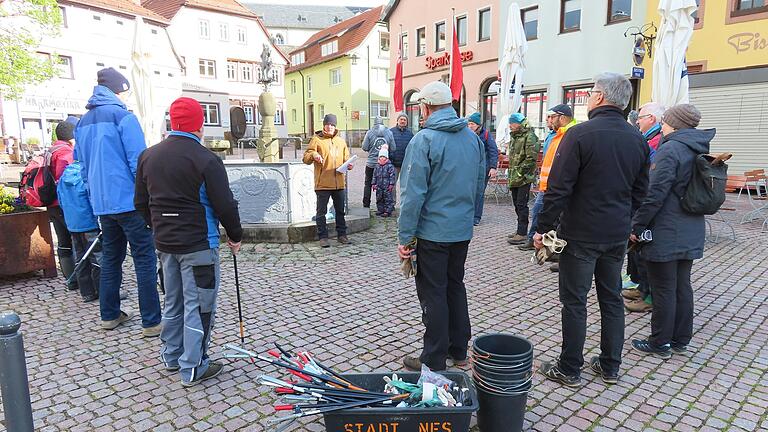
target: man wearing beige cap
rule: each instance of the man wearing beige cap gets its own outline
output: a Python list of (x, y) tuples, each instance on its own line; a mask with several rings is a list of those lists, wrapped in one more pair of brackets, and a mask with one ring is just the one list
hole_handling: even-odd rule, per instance
[(475, 205), (483, 196), (486, 175), (484, 145), (479, 136), (470, 130), (466, 119), (459, 118), (451, 105), (452, 97), (450, 88), (442, 82), (428, 83), (415, 97), (425, 120), (424, 128), (415, 135), (408, 147), (402, 167), (401, 206), (399, 221), (399, 254), (402, 259), (410, 259), (412, 252), (418, 256), (418, 264), (415, 279), (417, 293), (423, 312), (422, 318), (425, 328), (421, 357), (406, 357), (403, 362), (407, 368), (419, 371), (423, 363), (433, 370), (444, 370), (449, 357), (456, 364), (465, 364), (471, 331), (464, 281), (464, 269), (469, 243), (473, 235)]

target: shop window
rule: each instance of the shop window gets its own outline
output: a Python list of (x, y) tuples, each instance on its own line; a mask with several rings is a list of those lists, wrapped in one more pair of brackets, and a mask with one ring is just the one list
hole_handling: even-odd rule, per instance
[(560, 29), (561, 33), (576, 31), (580, 30), (581, 8), (581, 0), (561, 0)]
[(522, 10), (522, 17), (523, 25), (527, 40), (533, 40), (537, 39), (538, 35), (538, 6), (533, 7)]
[(609, 24), (631, 20), (632, 0), (608, 0), (608, 12), (607, 23)]
[(419, 104), (413, 97), (417, 92), (417, 90), (409, 90), (404, 94), (405, 111), (408, 117), (409, 124), (409, 128), (415, 133), (419, 130), (418, 120), (420, 115), (420, 111)]
[(546, 112), (548, 104), (548, 100), (547, 91), (543, 90), (539, 91), (524, 92), (522, 96), (521, 112), (525, 115), (528, 120), (530, 126), (533, 127), (538, 137), (543, 139), (546, 135), (547, 131), (546, 124)]
[(574, 114), (574, 118), (579, 122), (588, 120), (588, 112), (587, 105), (589, 97), (589, 92), (592, 88), (592, 84), (587, 86), (564, 89), (565, 103), (571, 107)]

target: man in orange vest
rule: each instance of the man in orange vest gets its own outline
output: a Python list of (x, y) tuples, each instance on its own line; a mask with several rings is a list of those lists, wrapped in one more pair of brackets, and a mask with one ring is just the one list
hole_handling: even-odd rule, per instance
[(565, 104), (560, 104), (550, 109), (547, 113), (547, 120), (551, 125), (552, 130), (554, 134), (551, 138), (545, 139), (543, 150), (544, 156), (542, 163), (539, 184), (539, 188), (540, 192), (537, 196), (531, 211), (531, 225), (528, 234), (528, 242), (518, 247), (522, 250), (533, 250), (533, 237), (536, 231), (538, 216), (542, 209), (544, 194), (546, 191), (548, 179), (553, 161), (560, 143), (567, 130), (577, 122), (574, 120), (571, 107)]

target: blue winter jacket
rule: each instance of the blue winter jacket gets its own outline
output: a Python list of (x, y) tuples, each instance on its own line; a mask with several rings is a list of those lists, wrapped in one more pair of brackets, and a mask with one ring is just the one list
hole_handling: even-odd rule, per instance
[(95, 216), (117, 214), (134, 211), (134, 193), (136, 172), (139, 156), (146, 148), (145, 139), (137, 117), (128, 111), (125, 105), (111, 90), (103, 86), (95, 86), (93, 94), (86, 107), (89, 111), (82, 117), (75, 130), (76, 143), (74, 157), (84, 165), (83, 179), (88, 189), (91, 203)]
[(87, 190), (82, 177), (83, 166), (77, 160), (66, 167), (61, 176), (57, 188), (57, 192), (59, 204), (63, 212), (67, 229), (71, 232), (78, 233), (94, 231), (99, 229), (97, 218), (93, 213), (89, 199)]
[(415, 135), (407, 149), (401, 172), (401, 207), (399, 219), (399, 241), (402, 246), (408, 244), (414, 237), (435, 242), (452, 243), (471, 240), (473, 233), (475, 203), (482, 199), (485, 183), (485, 147), (479, 136), (467, 127), (467, 120), (458, 118), (455, 111), (448, 107), (432, 113), (427, 120), (424, 128)]
[(483, 126), (477, 133), (481, 140), (484, 144), (485, 153), (486, 157), (485, 164), (486, 162), (486, 172), (497, 167), (498, 163), (498, 148), (495, 139), (490, 131)]
[(393, 135), (396, 147), (394, 151), (390, 149), (389, 153), (390, 159), (393, 165), (398, 168), (401, 167), (405, 156), (406, 150), (410, 142), (414, 135), (410, 128), (406, 127), (401, 129), (397, 126), (390, 129)]

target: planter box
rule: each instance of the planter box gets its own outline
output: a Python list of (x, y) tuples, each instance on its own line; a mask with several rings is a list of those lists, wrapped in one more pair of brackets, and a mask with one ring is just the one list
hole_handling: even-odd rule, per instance
[(57, 275), (54, 253), (54, 245), (47, 211), (41, 210), (37, 210), (29, 212), (0, 215), (0, 275), (11, 275), (28, 273), (36, 271), (43, 270), (44, 277), (53, 277)]

